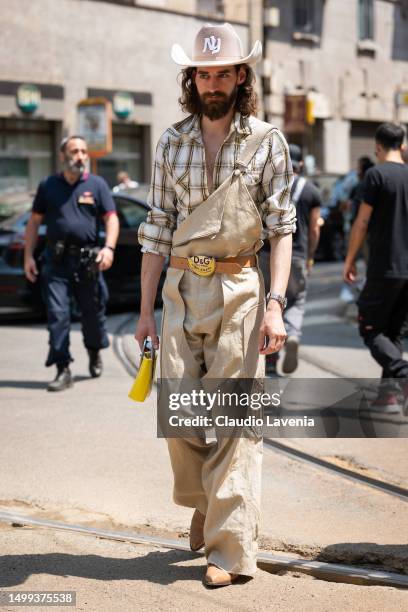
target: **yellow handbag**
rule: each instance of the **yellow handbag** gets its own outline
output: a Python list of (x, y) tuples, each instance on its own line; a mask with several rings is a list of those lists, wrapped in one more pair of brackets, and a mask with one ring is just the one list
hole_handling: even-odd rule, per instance
[(156, 362), (156, 353), (151, 341), (152, 340), (145, 339), (142, 350), (140, 366), (132, 387), (128, 395), (129, 398), (137, 402), (144, 402), (150, 394), (153, 382)]

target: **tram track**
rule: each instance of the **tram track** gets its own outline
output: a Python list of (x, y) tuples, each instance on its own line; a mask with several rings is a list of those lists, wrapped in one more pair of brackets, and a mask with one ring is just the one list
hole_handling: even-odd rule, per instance
[[(284, 455), (301, 463), (306, 464), (325, 471), (335, 476), (343, 478), (358, 484), (367, 486), (385, 494), (396, 497), (403, 501), (408, 502), (408, 489), (398, 485), (378, 479), (338, 465), (301, 450), (296, 449), (279, 441), (268, 438), (264, 440), (264, 445), (267, 449)], [(136, 367), (127, 356), (123, 348), (123, 334), (130, 322), (134, 320), (134, 314), (122, 320), (114, 332), (113, 349), (116, 356), (130, 376), (134, 377), (137, 371)]]
[(397, 485), (380, 480), (334, 464), (329, 461), (320, 458), (277, 441), (269, 439), (264, 439), (264, 445), (274, 451), (278, 452), (298, 461), (317, 467), (357, 483), (366, 485), (384, 493), (397, 497), (406, 502), (408, 501), (408, 489), (401, 487)]
[[(395, 566), (395, 571), (381, 571), (382, 561), (376, 562), (376, 569), (371, 569), (368, 555), (366, 564), (361, 556), (355, 565), (338, 563), (335, 556), (333, 562), (314, 559), (319, 553), (310, 551), (303, 556), (281, 552), (259, 551), (257, 561), (260, 568), (271, 573), (305, 573), (321, 580), (360, 585), (375, 585), (408, 589), (408, 575), (398, 572), (401, 566)], [(91, 537), (122, 542), (154, 548), (162, 548), (185, 551), (190, 551), (187, 539), (155, 536), (143, 533), (119, 531), (113, 525), (111, 530), (94, 528), (83, 525), (30, 516), (25, 516), (14, 511), (8, 512), (0, 508), (0, 522), (13, 527), (22, 527), (53, 530), (87, 535)], [(302, 451), (291, 448), (279, 441), (269, 440), (265, 444), (271, 451), (284, 453), (291, 457), (319, 468), (328, 469), (336, 476), (345, 476), (350, 478), (350, 472), (353, 480), (358, 480), (360, 484), (370, 484), (378, 489), (384, 490), (384, 483), (373, 479), (374, 483), (362, 482), (359, 474), (332, 464)], [(120, 319), (113, 333), (113, 349), (116, 356), (128, 374), (133, 377), (137, 369), (129, 360), (123, 347), (123, 336), (134, 315)], [(398, 486), (396, 491), (383, 491), (407, 500), (408, 491)]]
[[(357, 566), (311, 560), (292, 555), (276, 554), (264, 551), (260, 551), (257, 556), (257, 564), (259, 568), (270, 573), (293, 572), (305, 573), (322, 580), (341, 583), (372, 586), (376, 585), (408, 589), (408, 576), (394, 572), (376, 570)], [(0, 511), (0, 522), (16, 527), (31, 527), (82, 534), (101, 539), (111, 540), (152, 547), (184, 551), (190, 551), (189, 545), (186, 539), (169, 539), (136, 533), (115, 531), (93, 528), (82, 525), (68, 523), (46, 519), (41, 519)], [(201, 556), (203, 552), (190, 553)]]

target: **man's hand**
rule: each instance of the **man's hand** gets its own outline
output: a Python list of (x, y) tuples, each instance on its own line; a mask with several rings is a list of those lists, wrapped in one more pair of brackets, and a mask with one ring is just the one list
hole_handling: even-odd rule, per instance
[(156, 322), (153, 314), (149, 315), (141, 315), (138, 321), (135, 334), (135, 338), (139, 345), (141, 350), (145, 339), (149, 336), (151, 339), (154, 347), (157, 351), (159, 348), (159, 339), (157, 335)]
[(28, 280), (33, 283), (37, 280), (39, 272), (34, 258), (31, 256), (32, 257), (27, 257), (24, 262), (24, 269), (25, 275)]
[(112, 266), (114, 255), (112, 250), (104, 246), (99, 252), (96, 259), (96, 263), (98, 263), (98, 267), (100, 271), (104, 271), (108, 269)]
[[(260, 354), (265, 355), (277, 352), (282, 348), (287, 336), (283, 321), (281, 308), (278, 302), (271, 300), (265, 313), (263, 321), (260, 328), (258, 346)], [(265, 348), (265, 338), (268, 337), (268, 344)]]
[(343, 273), (343, 278), (346, 283), (351, 284), (355, 282), (357, 277), (357, 270), (356, 266), (354, 262), (347, 259), (346, 259), (344, 264)]

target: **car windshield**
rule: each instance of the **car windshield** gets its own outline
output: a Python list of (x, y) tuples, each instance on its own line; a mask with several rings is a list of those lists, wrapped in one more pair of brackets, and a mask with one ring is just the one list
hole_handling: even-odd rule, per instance
[(33, 196), (27, 193), (9, 193), (5, 192), (0, 194), (0, 222), (6, 222), (12, 224), (15, 219), (23, 213), (29, 210), (32, 206)]
[(139, 184), (137, 188), (122, 189), (119, 191), (114, 190), (114, 193), (119, 195), (124, 194), (130, 196), (139, 200), (143, 202), (147, 202), (148, 192), (149, 194), (150, 185), (146, 184)]
[(138, 227), (146, 218), (148, 211), (147, 209), (137, 202), (133, 200), (125, 198), (121, 198), (116, 196), (115, 201), (119, 218), (123, 227), (132, 228)]
[[(24, 226), (26, 225), (32, 205), (33, 198), (33, 194), (13, 193), (0, 193), (0, 224), (3, 229), (9, 229), (17, 224)], [(141, 222), (145, 221), (148, 212), (146, 208), (131, 197), (129, 192), (121, 192), (124, 197), (114, 193), (114, 197), (122, 227), (130, 228), (134, 228), (139, 226)], [(139, 190), (132, 190), (138, 192), (138, 197), (143, 203), (145, 200), (139, 196), (142, 192)], [(146, 186), (145, 192), (147, 196), (148, 186)]]

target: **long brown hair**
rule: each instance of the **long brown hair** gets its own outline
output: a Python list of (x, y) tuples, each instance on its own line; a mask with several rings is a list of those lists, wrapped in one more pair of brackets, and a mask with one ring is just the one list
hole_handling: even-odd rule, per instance
[[(254, 89), (255, 75), (252, 69), (246, 64), (236, 65), (237, 73), (241, 65), (246, 70), (246, 78), (244, 82), (238, 86), (238, 91), (235, 106), (236, 111), (240, 112), (243, 116), (256, 115), (258, 108), (258, 97)], [(182, 93), (178, 101), (183, 111), (192, 114), (200, 114), (201, 110), (201, 102), (199, 96), (193, 77), (196, 69), (193, 67), (187, 67), (181, 71), (181, 83)]]

